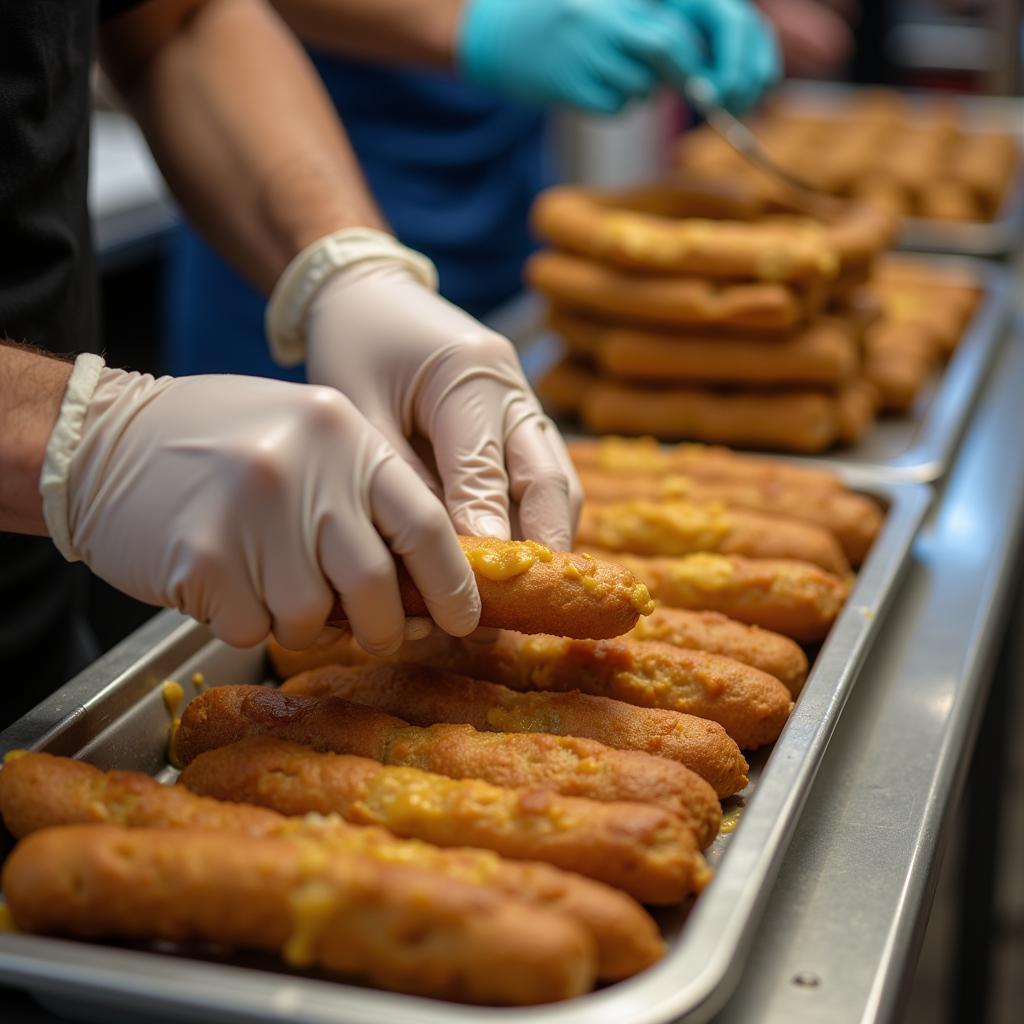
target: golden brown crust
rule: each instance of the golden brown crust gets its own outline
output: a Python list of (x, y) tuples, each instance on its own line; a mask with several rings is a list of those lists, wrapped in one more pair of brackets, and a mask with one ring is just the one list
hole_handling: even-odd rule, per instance
[(647, 389), (601, 381), (584, 396), (579, 413), (582, 422), (588, 431), (600, 434), (650, 435), (671, 439), (684, 438), (704, 442), (810, 454), (823, 452), (835, 444), (838, 438), (838, 412), (834, 397), (824, 393), (809, 391), (791, 391), (776, 393), (721, 393), (693, 388)]
[(509, 734), (478, 731), (470, 724), (435, 724), (425, 728), (413, 726), (373, 708), (330, 695), (318, 697), (253, 686), (229, 686), (210, 689), (193, 700), (183, 715), (176, 742), (177, 761), (187, 765), (200, 753), (250, 736), (271, 736), (305, 744), (316, 750), (369, 757), (384, 764), (414, 768), (457, 779), (480, 779), (498, 786), (516, 788), (543, 787), (564, 795), (602, 801), (628, 801), (653, 804), (672, 812), (693, 829), (702, 848), (711, 843), (721, 823), (721, 810), (714, 790), (698, 775), (678, 764), (640, 752), (616, 750), (592, 740), (534, 732)]
[[(539, 557), (524, 571), (503, 579), (490, 578), (474, 563), (474, 573), (480, 594), (482, 610), (479, 625), (500, 628), (513, 628), (526, 633), (549, 632), (583, 638), (606, 638), (620, 635), (631, 629), (650, 602), (638, 580), (620, 566), (594, 561), (587, 562), (572, 553), (543, 550), (548, 553)], [(399, 570), (399, 584), (403, 607), (409, 616), (427, 616), (430, 612), (407, 572)], [(491, 538), (459, 537), (460, 542), (471, 561), (477, 552), (493, 552), (499, 555), (521, 542), (502, 541)], [(345, 622), (344, 610), (337, 603), (328, 619), (329, 623)], [(592, 585), (583, 585), (583, 576), (592, 581)]]
[(670, 607), (717, 611), (741, 622), (770, 629), (805, 644), (817, 643), (825, 637), (849, 594), (846, 581), (811, 564), (787, 560), (750, 559), (739, 556), (700, 554), (677, 558), (662, 558), (615, 554), (621, 561), (644, 578), (657, 601)]
[(570, 441), (568, 445), (571, 458), (578, 468), (598, 470), (609, 474), (638, 474), (683, 473), (704, 480), (743, 482), (757, 481), (764, 484), (812, 489), (837, 490), (842, 488), (841, 478), (833, 471), (800, 466), (767, 457), (757, 457), (736, 453), (725, 447), (691, 443), (675, 445), (661, 445), (652, 437), (625, 437), (608, 436), (594, 439)]
[[(819, 317), (798, 333), (776, 339), (693, 336), (605, 324), (558, 308), (549, 313), (549, 325), (564, 338), (571, 353), (590, 356), (604, 374), (617, 380), (658, 384), (702, 384), (754, 386), (809, 386), (834, 387), (849, 379), (856, 371), (860, 357), (849, 326), (834, 318)], [(586, 382), (586, 370), (578, 369), (574, 382), (564, 375), (565, 391), (551, 395), (568, 409), (578, 407), (579, 399), (573, 397)]]
[[(435, 666), (386, 663), (349, 667), (321, 662), (312, 670), (293, 676), (282, 686), (283, 691), (321, 696), (330, 693), (392, 713), (398, 711), (420, 726), (449, 721), (470, 724), (479, 729), (508, 733), (540, 732), (589, 738), (621, 750), (637, 750), (680, 763), (707, 781), (721, 798), (732, 795), (747, 786), (747, 765), (737, 745), (717, 723), (681, 713), (652, 708), (640, 708), (617, 700), (576, 692), (518, 692), (502, 685), (465, 677)], [(334, 646), (335, 662), (345, 662), (356, 647), (346, 639)], [(450, 647), (457, 649), (458, 641), (450, 640)]]
[(599, 802), (562, 796), (548, 790), (506, 789), (477, 780), (455, 780), (410, 768), (382, 766), (366, 759), (323, 753), (270, 737), (256, 737), (201, 754), (182, 772), (181, 781), (198, 794), (270, 807), (284, 814), (335, 813), (354, 823), (383, 826), (398, 836), (425, 840), (439, 846), (471, 846), (489, 849), (514, 860), (540, 860), (623, 889), (642, 902), (670, 905), (702, 887), (709, 875), (692, 831), (670, 812), (645, 804)]
[(543, 405), (546, 412), (552, 417), (563, 418), (577, 415), (585, 393), (597, 383), (597, 378), (592, 369), (567, 356), (560, 359), (543, 372), (536, 381), (535, 390)]
[(698, 502), (722, 502), (729, 507), (782, 516), (811, 523), (828, 529), (838, 540), (846, 557), (856, 566), (862, 562), (881, 527), (883, 515), (877, 503), (868, 496), (840, 489), (795, 487), (785, 481), (754, 479), (705, 480), (688, 474), (621, 474), (581, 468), (579, 475), (588, 504), (600, 504), (632, 499), (663, 500), (683, 498)]
[(510, 899), (498, 892), (411, 867), (384, 864), (356, 854), (348, 855), (297, 839), (256, 838), (221, 832), (182, 831), (168, 844), (166, 831), (91, 825), (47, 829), (22, 841), (4, 866), (4, 894), (18, 930), (93, 939), (159, 940), (208, 943), (277, 953), (294, 965), (361, 977), (383, 988), (475, 1003), (528, 1004), (567, 998), (588, 991), (595, 979), (595, 954), (591, 937), (567, 917)]
[(681, 556), (701, 552), (742, 555), (754, 558), (786, 558), (810, 562), (838, 575), (849, 572), (849, 564), (833, 534), (824, 527), (781, 516), (728, 508), (719, 502), (703, 503), (682, 499), (655, 501), (634, 499), (615, 503), (584, 505), (576, 538), (581, 545), (612, 551), (654, 556)]
[(738, 284), (717, 287), (702, 278), (664, 278), (635, 275), (566, 253), (544, 251), (533, 254), (526, 266), (526, 282), (556, 303), (600, 317), (621, 318), (641, 324), (660, 324), (666, 326), (784, 334), (796, 328), (817, 308), (817, 299), (776, 283)]
[(909, 410), (920, 392), (924, 389), (937, 365), (939, 357), (938, 345), (931, 330), (920, 324), (883, 321), (866, 331), (864, 341), (865, 354), (864, 375), (879, 391), (884, 408), (893, 412), (903, 413)]
[(775, 740), (785, 723), (792, 705), (789, 693), (777, 679), (737, 661), (704, 652), (682, 650), (671, 645), (623, 638), (607, 641), (579, 641), (544, 635), (527, 636), (503, 630), (490, 645), (474, 642), (448, 645), (440, 654), (431, 649), (420, 655), (426, 662), (519, 690), (580, 691), (640, 706), (681, 712), (718, 722), (741, 748), (753, 748)]
[(655, 640), (683, 648), (718, 654), (754, 667), (779, 679), (795, 698), (799, 694), (808, 673), (808, 661), (803, 651), (793, 640), (774, 632), (735, 621), (715, 611), (695, 611), (659, 606), (649, 617), (642, 619), (628, 636), (640, 640)]
[(491, 886), (509, 896), (565, 914), (592, 933), (598, 949), (598, 976), (608, 981), (628, 977), (658, 960), (664, 947), (653, 920), (628, 895), (598, 882), (540, 863), (506, 861), (490, 851), (462, 848), (443, 849), (416, 840), (398, 839), (382, 828), (352, 825), (337, 817), (287, 818), (269, 809), (197, 796), (183, 786), (168, 786), (140, 773), (118, 771), (104, 772), (82, 762), (41, 753), (26, 753), (0, 770), (0, 812), (8, 829), (18, 838), (40, 829), (72, 824), (99, 823), (130, 827), (190, 829), (233, 832), (256, 838), (303, 837), (347, 854), (358, 853), (386, 863), (403, 864), (439, 872), (467, 884)]
[(631, 270), (694, 275), (718, 279), (799, 282), (833, 278), (839, 270), (839, 254), (829, 240), (829, 232), (816, 222), (784, 223), (773, 221), (711, 220), (705, 217), (667, 215), (629, 208), (629, 195), (565, 185), (548, 189), (536, 199), (532, 213), (533, 228), (541, 238), (563, 249)]
[[(839, 441), (846, 446), (856, 444), (874, 424), (877, 412), (881, 404), (881, 400), (878, 390), (873, 382), (866, 378), (861, 378), (845, 384), (836, 394)], [(832, 571), (840, 571), (833, 566), (823, 566)]]

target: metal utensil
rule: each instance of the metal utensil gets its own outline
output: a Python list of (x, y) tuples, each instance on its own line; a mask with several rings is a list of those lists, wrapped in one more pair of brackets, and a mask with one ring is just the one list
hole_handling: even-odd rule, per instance
[(757, 137), (745, 124), (717, 102), (711, 86), (704, 80), (695, 78), (689, 81), (684, 90), (686, 97), (697, 112), (703, 117), (710, 128), (747, 161), (788, 189), (794, 199), (794, 206), (824, 221), (834, 220), (843, 212), (845, 202), (821, 191), (780, 165), (770, 157)]

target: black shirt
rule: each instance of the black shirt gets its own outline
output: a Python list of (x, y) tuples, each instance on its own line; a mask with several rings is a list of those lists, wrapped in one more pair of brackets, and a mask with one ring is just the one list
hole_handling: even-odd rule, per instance
[[(95, 48), (97, 19), (120, 13), (140, 0), (0, 0), (0, 335), (59, 352), (93, 351), (98, 344), (97, 289), (87, 205), (87, 183), (89, 152), (90, 74)], [(82, 667), (72, 632), (80, 577), (47, 540), (0, 534), (0, 727), (24, 711)]]

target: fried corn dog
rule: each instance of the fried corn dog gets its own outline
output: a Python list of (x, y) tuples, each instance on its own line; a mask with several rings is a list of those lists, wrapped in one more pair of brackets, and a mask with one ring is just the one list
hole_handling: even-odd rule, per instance
[(829, 241), (829, 232), (820, 224), (806, 220), (800, 226), (776, 221), (711, 220), (699, 217), (670, 217), (623, 207), (624, 197), (616, 193), (565, 185), (547, 189), (536, 200), (530, 217), (538, 236), (560, 248), (630, 269), (694, 275), (729, 280), (759, 280), (779, 282), (831, 279), (839, 270), (839, 255)]
[(687, 651), (662, 643), (621, 638), (609, 641), (591, 642), (542, 635), (530, 636), (503, 631), (492, 646), (462, 645), (463, 657), (451, 668), (520, 690), (581, 691), (647, 707), (654, 707), (696, 715), (718, 723), (742, 749), (753, 749), (773, 741), (780, 733), (793, 706), (789, 692), (775, 677), (722, 656), (696, 651)]
[(620, 560), (645, 578), (657, 601), (670, 607), (718, 611), (735, 620), (775, 631), (804, 644), (819, 643), (829, 631), (848, 595), (848, 585), (846, 581), (811, 564), (788, 560), (750, 559), (739, 556), (699, 554), (678, 558), (656, 558), (616, 554)]
[(808, 454), (819, 453), (834, 445), (838, 437), (838, 413), (834, 397), (817, 391), (719, 393), (694, 387), (651, 389), (602, 381), (584, 395), (579, 412), (580, 421), (589, 432), (660, 436)]
[(808, 673), (808, 662), (805, 653), (793, 640), (768, 630), (734, 621), (715, 611), (693, 611), (677, 608), (659, 607), (648, 617), (640, 621), (627, 636), (639, 640), (656, 640), (679, 647), (722, 655), (751, 666), (780, 679), (794, 697), (799, 694)]
[(314, 697), (254, 686), (215, 687), (196, 697), (185, 710), (174, 744), (179, 763), (188, 764), (200, 753), (252, 736), (264, 735), (302, 743), (316, 750), (367, 757), (388, 765), (411, 767), (458, 779), (476, 779), (509, 788), (544, 787), (564, 795), (603, 801), (630, 801), (657, 805), (673, 813), (693, 829), (702, 848), (711, 843), (721, 823), (721, 809), (713, 788), (702, 778), (681, 765), (640, 752), (617, 750), (591, 740), (540, 733), (481, 733), (469, 724), (438, 724), (422, 729), (374, 708), (332, 696)]
[[(320, 696), (332, 694), (391, 713), (399, 712), (418, 725), (452, 722), (470, 724), (480, 730), (508, 733), (537, 732), (588, 738), (621, 750), (636, 750), (680, 763), (708, 782), (722, 799), (746, 787), (748, 766), (739, 749), (719, 724), (694, 716), (653, 708), (641, 708), (616, 700), (578, 692), (521, 692), (426, 665), (377, 662), (349, 667), (331, 664), (294, 675), (281, 686), (285, 692)], [(334, 647), (337, 661), (346, 662), (359, 648), (348, 638)]]
[(835, 536), (848, 560), (855, 565), (860, 564), (880, 530), (883, 516), (878, 504), (868, 496), (841, 489), (812, 489), (769, 480), (707, 480), (684, 474), (663, 475), (606, 473), (598, 470), (582, 469), (579, 474), (588, 505), (597, 505), (637, 499), (650, 501), (689, 500), (699, 503), (722, 502), (728, 507), (804, 521), (827, 529)]
[(840, 478), (834, 471), (794, 465), (772, 458), (741, 455), (721, 446), (692, 443), (662, 445), (653, 437), (633, 437), (605, 436), (598, 439), (569, 441), (568, 447), (571, 458), (579, 470), (591, 469), (610, 474), (660, 474), (681, 473), (706, 481), (752, 482), (806, 489), (841, 490), (843, 485)]
[(758, 558), (789, 558), (812, 563), (838, 575), (849, 572), (849, 564), (834, 536), (824, 527), (782, 517), (728, 508), (719, 502), (705, 504), (684, 500), (654, 502), (636, 499), (608, 504), (584, 505), (577, 534), (579, 544), (611, 551), (656, 556), (680, 556), (702, 552), (743, 555)]
[(169, 844), (166, 830), (77, 825), (43, 830), (21, 841), (3, 868), (4, 894), (16, 927), (21, 931), (95, 939), (158, 940), (207, 943), (277, 953), (291, 966), (355, 975), (392, 990), (483, 1004), (531, 1004), (571, 997), (589, 990), (595, 978), (595, 950), (587, 931), (562, 915), (514, 900), (500, 893), (417, 868), (383, 863), (297, 839), (260, 839), (222, 832), (180, 831)]
[(166, 786), (141, 773), (118, 771), (103, 772), (83, 762), (41, 753), (23, 753), (0, 770), (0, 813), (8, 830), (18, 838), (42, 829), (62, 825), (96, 823), (130, 827), (191, 829), (234, 832), (254, 838), (304, 837), (346, 854), (361, 853), (383, 863), (404, 864), (438, 872), (463, 883), (489, 886), (532, 905), (555, 910), (578, 922), (593, 935), (598, 951), (598, 977), (615, 981), (634, 974), (660, 959), (664, 946), (653, 920), (631, 897), (616, 889), (545, 864), (504, 860), (490, 851), (462, 848), (443, 849), (417, 840), (399, 839), (380, 827), (351, 825), (337, 816), (289, 818), (269, 809), (197, 796), (183, 786)]
[(633, 274), (564, 252), (542, 251), (531, 256), (525, 268), (527, 282), (555, 303), (596, 316), (671, 327), (695, 327), (736, 332), (755, 332), (778, 335), (788, 333), (803, 323), (812, 310), (809, 300), (795, 289), (776, 283), (734, 284), (718, 286), (700, 277), (658, 277)]
[(267, 737), (254, 737), (199, 755), (183, 772), (180, 779), (193, 793), (268, 807), (285, 814), (335, 813), (352, 822), (382, 826), (400, 837), (421, 839), (441, 847), (472, 846), (487, 849), (515, 860), (539, 860), (620, 888), (644, 903), (672, 904), (703, 887), (710, 875), (691, 830), (671, 813), (647, 804), (607, 803), (561, 796), (548, 790), (500, 788), (478, 780), (455, 780), (410, 768), (388, 767), (367, 759), (316, 752), (296, 744)]
[[(531, 541), (505, 541), (488, 538), (459, 537), (474, 572), (482, 604), (480, 626), (514, 627), (525, 632), (553, 631), (561, 635), (601, 638), (617, 636), (633, 627), (640, 615), (649, 613), (653, 606), (645, 587), (619, 566), (590, 562), (570, 553), (553, 551)], [(403, 608), (409, 616), (426, 616), (430, 612), (407, 572), (400, 568), (398, 575)], [(344, 608), (337, 602), (327, 621), (334, 623), (345, 621)]]
[(622, 638), (611, 641), (574, 641), (566, 638), (501, 631), (491, 644), (453, 642), (410, 644), (401, 652), (401, 657), (525, 691), (579, 691), (644, 707), (680, 712), (717, 722), (740, 747), (752, 749), (773, 741), (779, 735), (793, 705), (788, 690), (777, 679), (752, 667), (715, 654), (681, 649), (668, 644)]

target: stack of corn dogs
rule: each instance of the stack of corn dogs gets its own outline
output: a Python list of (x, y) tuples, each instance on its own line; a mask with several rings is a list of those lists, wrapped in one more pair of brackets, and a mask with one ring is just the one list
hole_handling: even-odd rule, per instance
[[(277, 953), (285, 964), (420, 995), (494, 1005), (541, 1003), (570, 997), (646, 969), (664, 952), (660, 932), (643, 905), (675, 906), (696, 896), (712, 876), (702, 854), (720, 830), (722, 805), (749, 781), (744, 751), (770, 744), (780, 733), (809, 670), (802, 644), (820, 641), (845, 599), (847, 561), (862, 558), (880, 524), (880, 512), (825, 474), (694, 448), (664, 450), (644, 443), (607, 441), (573, 448), (588, 491), (580, 542), (614, 551), (553, 552), (537, 544), (463, 538), (481, 593), (485, 634), (460, 640), (438, 634), (407, 645), (392, 659), (370, 658), (341, 630), (330, 630), (307, 652), (268, 645), (281, 687), (217, 685), (192, 697), (174, 733), (172, 758), (182, 770), (177, 786), (38, 752), (10, 754), (0, 772), (0, 815), (19, 843), (3, 869), (4, 894), (16, 929), (84, 938), (208, 943)], [(690, 529), (703, 512), (715, 519), (694, 532), (697, 551), (681, 555), (676, 520)], [(635, 514), (640, 506), (673, 510), (660, 526)], [(402, 603), (414, 615), (423, 601), (405, 576)], [(685, 485), (698, 500), (684, 513), (675, 506)], [(628, 512), (608, 499), (638, 493)], [(651, 579), (660, 604), (655, 608), (644, 579)], [(666, 505), (654, 481), (672, 488)], [(671, 536), (671, 552), (650, 543)]]
[[(891, 295), (896, 271), (884, 270), (878, 293), (872, 277), (894, 220), (871, 206), (849, 204), (838, 221), (827, 225), (791, 215), (768, 214), (764, 200), (742, 190), (680, 177), (672, 182), (622, 193), (560, 186), (539, 197), (534, 210), (535, 231), (555, 248), (535, 254), (527, 267), (527, 281), (549, 301), (548, 322), (567, 347), (565, 356), (538, 382), (538, 391), (552, 415), (577, 417), (589, 432), (655, 436), (811, 454), (858, 441), (871, 426), (879, 410), (905, 411), (946, 350), (927, 329), (897, 314)], [(924, 274), (933, 293), (951, 282), (960, 291), (965, 282)], [(957, 297), (957, 338), (971, 310)]]
[[(796, 102), (778, 101), (756, 121), (757, 135), (775, 160), (821, 190), (837, 196), (866, 199), (901, 217), (908, 216), (948, 222), (987, 222), (997, 217), (1019, 170), (1018, 142), (1009, 133), (968, 131), (962, 108), (943, 99), (914, 103), (893, 90), (870, 89), (811, 113)], [(707, 127), (689, 133), (678, 142), (679, 165), (714, 177), (742, 182), (779, 208), (785, 208), (788, 198), (776, 180), (745, 161)]]

